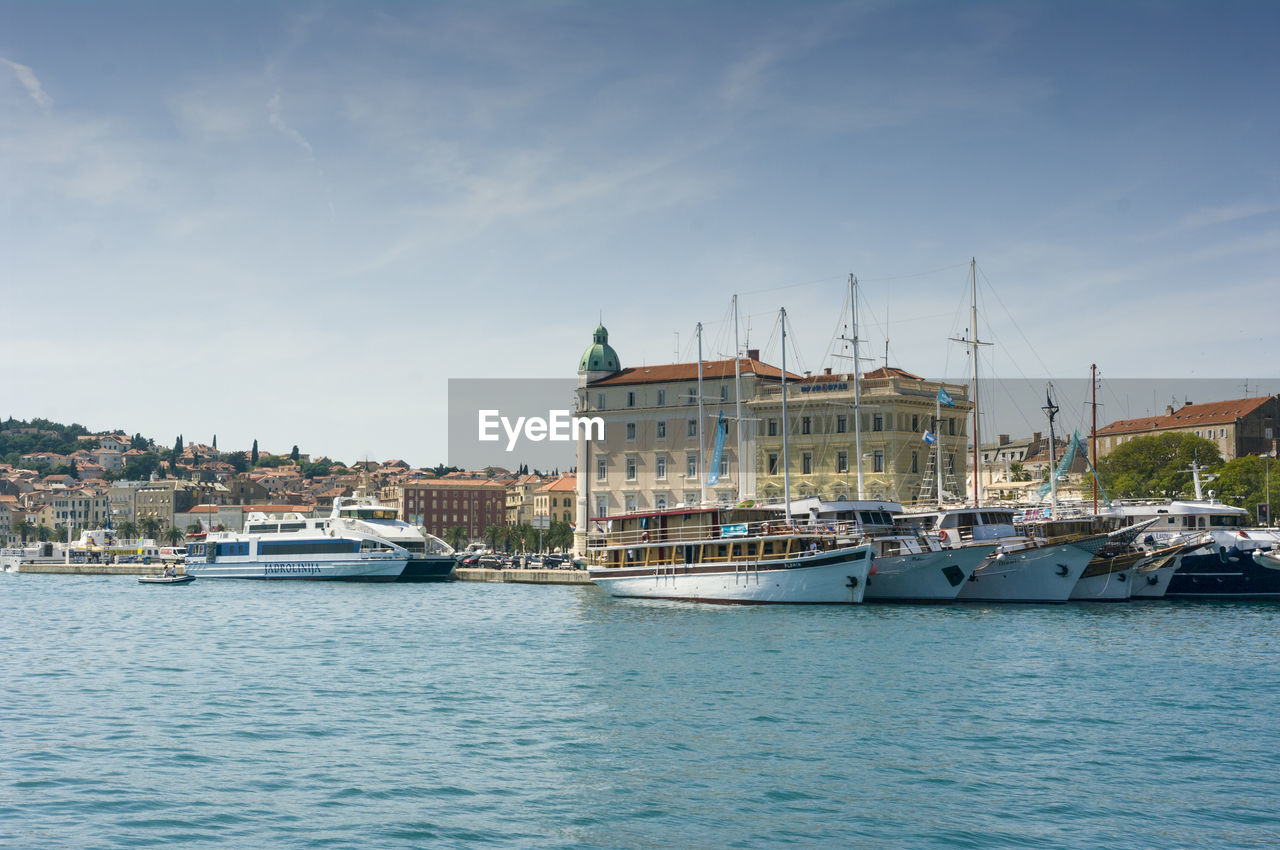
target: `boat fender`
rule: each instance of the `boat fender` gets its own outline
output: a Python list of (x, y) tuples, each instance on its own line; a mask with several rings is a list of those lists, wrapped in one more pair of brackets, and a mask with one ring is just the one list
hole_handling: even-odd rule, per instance
[(1068, 566), (1063, 564), (1058, 564), (1057, 567), (1058, 567), (1057, 574), (1064, 577), (1068, 576), (1070, 571)]

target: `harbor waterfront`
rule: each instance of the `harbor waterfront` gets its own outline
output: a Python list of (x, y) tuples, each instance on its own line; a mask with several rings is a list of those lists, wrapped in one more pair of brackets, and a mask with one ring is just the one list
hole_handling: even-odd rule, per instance
[(1153, 602), (1145, 605), (717, 606), (612, 598), (592, 586), (210, 582), (147, 589), (122, 576), (16, 576), (0, 581), (7, 607), (0, 629), (6, 699), (0, 707), (0, 846), (133, 847), (165, 843), (217, 847), (419, 846), (602, 847), (803, 845), (901, 847), (1263, 846), (1280, 840), (1280, 730), (1273, 718), (1280, 691), (1280, 607), (1268, 602)]

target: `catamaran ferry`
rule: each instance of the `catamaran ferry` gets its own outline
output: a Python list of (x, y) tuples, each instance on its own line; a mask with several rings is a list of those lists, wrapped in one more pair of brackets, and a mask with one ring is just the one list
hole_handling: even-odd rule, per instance
[(445, 581), (454, 579), (455, 550), (442, 540), (398, 518), (396, 508), (378, 503), (374, 498), (358, 495), (348, 498), (335, 498), (328, 528), (363, 535), (373, 535), (403, 548), (410, 552), (410, 559), (397, 581)]
[(373, 581), (397, 581), (412, 556), (405, 548), (379, 537), (355, 532), (331, 524), (329, 520), (303, 517), (295, 512), (276, 517), (258, 513), (250, 513), (243, 533), (225, 532), (209, 533), (204, 540), (188, 544), (185, 573), (201, 578), (236, 578)]

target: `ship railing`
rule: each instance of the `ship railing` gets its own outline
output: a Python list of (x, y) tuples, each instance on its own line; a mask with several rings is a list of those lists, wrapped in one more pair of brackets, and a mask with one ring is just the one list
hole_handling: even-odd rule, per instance
[(825, 541), (845, 539), (859, 539), (863, 537), (856, 523), (845, 521), (793, 521), (788, 523), (781, 519), (711, 525), (642, 528), (621, 530), (610, 530), (594, 522), (588, 534), (588, 547), (603, 548), (658, 546), (666, 547), (685, 544), (728, 544), (745, 541), (774, 540), (802, 537)]

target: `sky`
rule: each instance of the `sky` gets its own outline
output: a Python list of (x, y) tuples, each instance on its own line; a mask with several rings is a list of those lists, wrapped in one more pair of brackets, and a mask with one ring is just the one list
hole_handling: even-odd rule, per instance
[(779, 363), (778, 309), (788, 310), (788, 368), (840, 367), (849, 274), (857, 275), (862, 355), (897, 366), (928, 377), (967, 375), (966, 349), (947, 338), (968, 333), (971, 258), (975, 259), (984, 377), (1086, 379), (1092, 362), (1107, 379), (1218, 379), (1280, 393), (1280, 216), (1279, 5), (1273, 3), (779, 2), (83, 3), (0, 0), (0, 342), (0, 416), (49, 418), (173, 439), (266, 450), (433, 465), (445, 459), (448, 379), (571, 377), (600, 319), (625, 367), (695, 359), (698, 321), (708, 358), (733, 353), (732, 295), (740, 295), (742, 341)]

